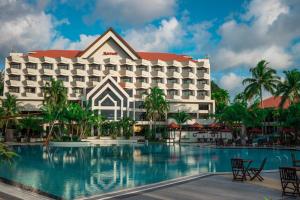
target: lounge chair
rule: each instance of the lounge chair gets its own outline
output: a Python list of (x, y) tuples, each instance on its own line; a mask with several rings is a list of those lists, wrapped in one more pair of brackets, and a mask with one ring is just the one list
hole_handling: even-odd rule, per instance
[(296, 168), (290, 167), (279, 167), (280, 175), (282, 190), (282, 196), (284, 195), (293, 196), (300, 195), (299, 188), (299, 179), (297, 175), (297, 171)]
[(264, 158), (259, 168), (255, 168), (253, 167), (248, 169), (248, 170), (252, 175), (250, 179), (251, 181), (255, 179), (256, 177), (259, 181), (263, 181), (264, 179), (260, 174), (264, 167), (266, 163), (267, 159), (268, 158)]
[(231, 158), (231, 164), (233, 176), (233, 180), (242, 181), (246, 180), (246, 176), (249, 175), (249, 174), (246, 167), (244, 165), (244, 160), (242, 159), (237, 158), (233, 158), (232, 160)]
[(294, 152), (291, 152), (292, 162), (293, 166), (296, 167), (300, 167), (300, 160), (298, 160), (297, 161), (296, 156)]

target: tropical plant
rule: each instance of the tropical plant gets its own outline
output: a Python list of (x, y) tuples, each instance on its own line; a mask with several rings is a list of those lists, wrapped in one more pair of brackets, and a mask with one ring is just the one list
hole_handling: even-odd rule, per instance
[(220, 89), (212, 93), (211, 98), (212, 96), (212, 100), (213, 98), (218, 106), (218, 104), (223, 104), (227, 105), (229, 103), (229, 99), (230, 99), (228, 91), (224, 89)]
[(49, 131), (48, 136), (46, 142), (47, 145), (52, 135), (53, 128), (56, 122), (56, 121), (60, 121), (57, 123), (61, 124), (61, 116), (67, 104), (67, 89), (63, 86), (63, 82), (59, 80), (57, 80), (51, 79), (51, 81), (46, 83), (44, 90), (44, 99), (42, 111), (43, 111), (45, 121), (49, 123)]
[(286, 127), (291, 127), (295, 129), (295, 138), (296, 144), (299, 139), (300, 127), (300, 103), (294, 103), (296, 104), (292, 104), (286, 111), (285, 109), (285, 115), (286, 119), (285, 124)]
[(6, 145), (1, 142), (0, 143), (0, 161), (4, 161), (9, 163), (11, 164), (13, 160), (14, 157), (19, 156), (16, 153), (9, 149)]
[(181, 142), (182, 126), (185, 123), (189, 120), (191, 120), (191, 116), (187, 113), (183, 111), (177, 111), (179, 112), (175, 113), (172, 117), (176, 122), (179, 126), (179, 143)]
[(122, 129), (122, 135), (125, 136), (126, 140), (127, 138), (128, 140), (133, 133), (133, 127), (136, 122), (132, 119), (129, 117), (123, 117), (119, 122)]
[(2, 105), (3, 111), (2, 109), (4, 121), (4, 131), (5, 135), (7, 133), (7, 129), (10, 124), (10, 123), (14, 122), (17, 123), (17, 119), (16, 115), (17, 115), (19, 111), (18, 107), (17, 98), (14, 96), (8, 93), (6, 96), (6, 98), (2, 100)]
[(271, 94), (275, 94), (277, 84), (279, 83), (279, 78), (276, 74), (276, 70), (273, 69), (267, 66), (269, 64), (265, 60), (261, 60), (256, 66), (256, 67), (250, 69), (251, 77), (252, 78), (247, 78), (243, 80), (243, 85), (246, 85), (244, 92), (245, 96), (249, 100), (256, 96), (259, 96), (261, 104), (263, 103), (262, 99), (263, 93), (262, 95), (263, 89), (271, 93)]
[(148, 118), (150, 121), (150, 123), (154, 122), (154, 129), (156, 134), (156, 121), (166, 116), (167, 111), (168, 113), (169, 107), (169, 103), (166, 99), (163, 90), (157, 87), (154, 87), (153, 89), (152, 87), (150, 93), (146, 96), (144, 104), (146, 109), (146, 113)]
[(300, 71), (294, 69), (290, 71), (286, 71), (282, 72), (285, 74), (285, 79), (284, 81), (279, 83), (277, 89), (276, 96), (282, 96), (281, 98), (280, 107), (284, 107), (283, 106), (287, 100), (290, 100), (291, 103), (295, 103), (295, 102), (300, 100)]
[(30, 116), (20, 119), (18, 126), (19, 129), (25, 129), (26, 131), (26, 137), (29, 138), (30, 134), (34, 132), (41, 132), (42, 130), (42, 119), (40, 118)]
[(245, 92), (240, 92), (242, 93), (238, 93), (235, 97), (233, 101), (233, 102), (237, 103), (241, 103), (247, 105), (247, 99), (245, 94), (243, 93)]

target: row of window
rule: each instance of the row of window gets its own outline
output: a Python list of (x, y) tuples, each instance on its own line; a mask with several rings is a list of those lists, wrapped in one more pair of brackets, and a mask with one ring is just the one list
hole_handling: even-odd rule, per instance
[[(70, 69), (70, 65), (65, 63), (58, 63), (57, 65), (57, 69), (69, 70)], [(42, 69), (46, 69), (53, 70), (55, 66), (51, 63), (41, 63)], [(104, 64), (104, 70), (112, 70), (116, 71), (118, 66), (110, 64), (106, 64), (105, 66)], [(87, 70), (86, 69), (86, 65), (82, 64), (75, 64), (77, 63), (73, 64), (73, 69)], [(167, 72), (171, 73), (175, 72), (179, 72), (179, 68), (174, 66), (168, 66), (167, 68)], [(186, 66), (187, 67), (182, 67), (182, 72), (184, 73), (189, 73), (187, 72), (195, 73), (194, 68)], [(25, 63), (26, 68), (35, 69), (39, 68), (38, 67), (37, 63)], [(97, 70), (101, 70), (101, 65), (97, 64), (90, 64), (88, 69)], [(121, 65), (119, 69), (124, 70), (133, 71), (133, 66), (129, 65)], [(10, 67), (13, 68), (17, 69), (21, 69), (21, 63), (16, 63), (12, 62), (14, 63), (10, 63)], [(149, 70), (148, 66), (140, 65), (136, 67), (138, 71), (139, 70), (143, 71), (147, 71)], [(159, 71), (163, 72), (164, 67), (160, 66), (152, 66), (152, 71)], [(207, 73), (209, 72), (207, 68), (199, 67), (198, 66), (197, 71), (197, 72), (202, 73)]]
[[(194, 96), (195, 92), (196, 91), (190, 90), (182, 90), (182, 96)], [(12, 93), (20, 93), (20, 87), (10, 86), (9, 88), (8, 86), (8, 91)], [(73, 87), (75, 88), (72, 88), (73, 93), (77, 93), (82, 94), (84, 93), (84, 88), (77, 87)], [(36, 87), (24, 87), (25, 92), (28, 93), (36, 93)], [(178, 90), (170, 89), (171, 90), (167, 90), (167, 95), (170, 96), (177, 95), (179, 94)], [(148, 92), (147, 91), (146, 89), (137, 89), (136, 92), (137, 95), (142, 95)], [(204, 96), (208, 95), (207, 91), (198, 90), (197, 93), (198, 96)], [(133, 95), (133, 90), (131, 89), (126, 89), (126, 91), (131, 98)], [(42, 86), (41, 88), (41, 92), (44, 92), (44, 88)], [(66, 89), (68, 89), (67, 87)]]
[[(124, 76), (120, 78), (121, 82), (128, 82), (133, 83), (133, 77)], [(148, 79), (150, 78), (140, 77), (136, 77), (136, 82), (145, 83), (149, 83)], [(16, 75), (12, 74), (8, 76), (10, 80), (20, 81), (21, 77), (20, 75)], [(25, 75), (25, 80), (36, 81), (38, 76), (34, 75)], [(181, 80), (183, 84), (194, 84), (194, 79), (185, 78)], [(57, 75), (57, 80), (62, 80), (60, 81), (68, 82), (69, 80), (69, 76), (59, 75), (58, 77)], [(77, 81), (84, 82), (86, 77), (82, 76), (71, 76), (73, 77), (73, 81)], [(167, 84), (170, 84), (179, 83), (179, 79), (175, 78), (168, 78), (167, 80)], [(100, 76), (90, 76), (88, 77), (89, 81), (101, 82), (100, 81)], [(164, 83), (164, 79), (162, 78), (152, 78), (152, 83)], [(42, 75), (41, 80), (45, 81), (49, 81), (54, 77), (47, 75)], [(204, 79), (197, 79), (197, 84), (208, 84), (208, 80)], [(115, 80), (117, 80), (117, 77), (115, 77)]]

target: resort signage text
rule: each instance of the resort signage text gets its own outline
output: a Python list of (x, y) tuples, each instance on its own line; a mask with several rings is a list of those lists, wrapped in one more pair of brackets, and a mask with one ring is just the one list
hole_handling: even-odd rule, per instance
[(117, 55), (119, 53), (115, 52), (103, 52), (103, 55)]

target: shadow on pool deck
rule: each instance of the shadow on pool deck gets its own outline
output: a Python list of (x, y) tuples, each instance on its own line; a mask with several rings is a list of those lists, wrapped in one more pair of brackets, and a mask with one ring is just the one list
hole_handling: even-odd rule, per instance
[(266, 179), (262, 182), (256, 181), (238, 182), (232, 181), (232, 175), (216, 175), (202, 178), (191, 181), (185, 183), (163, 188), (137, 194), (129, 196), (123, 196), (114, 199), (142, 200), (155, 200), (159, 199), (168, 200), (174, 199), (193, 200), (197, 199), (214, 200), (231, 200), (236, 199), (251, 200), (258, 199), (264, 200), (264, 198), (275, 200), (276, 199), (293, 199), (291, 198), (282, 198), (281, 193), (281, 189), (279, 176), (278, 172), (274, 173), (264, 173), (263, 176)]

